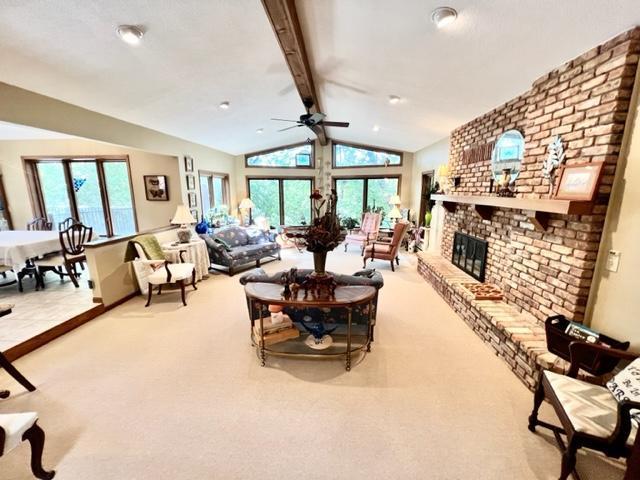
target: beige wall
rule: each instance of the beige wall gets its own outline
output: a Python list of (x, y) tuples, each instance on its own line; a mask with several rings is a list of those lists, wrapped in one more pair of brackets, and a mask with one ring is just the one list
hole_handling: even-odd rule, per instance
[(439, 165), (448, 164), (449, 146), (449, 137), (447, 137), (414, 153), (412, 176), (411, 201), (411, 208), (419, 214), (421, 188), (422, 174), (431, 171), (435, 174)]
[(236, 189), (240, 200), (247, 195), (246, 177), (255, 176), (271, 176), (275, 177), (294, 176), (300, 176), (315, 177), (315, 187), (327, 191), (331, 188), (332, 178), (341, 176), (398, 175), (402, 176), (400, 188), (401, 192), (402, 208), (410, 207), (412, 183), (413, 153), (403, 152), (403, 165), (399, 167), (348, 168), (332, 169), (332, 148), (330, 144), (323, 147), (316, 140), (315, 149), (315, 169), (255, 168), (245, 168), (244, 155), (236, 156)]
[[(29, 199), (27, 181), (21, 156), (84, 156), (117, 155), (128, 156), (139, 231), (148, 230), (168, 225), (178, 205), (182, 202), (181, 181), (177, 157), (150, 153), (129, 148), (120, 147), (104, 143), (80, 139), (62, 139), (58, 140), (34, 140), (0, 141), (0, 166), (11, 216), (15, 229), (21, 229), (35, 215)], [(167, 175), (168, 179), (169, 201), (165, 202), (148, 201), (144, 192), (143, 175)]]
[[(640, 253), (638, 246), (640, 235), (640, 70), (639, 70), (632, 104), (636, 107), (631, 109), (624, 146), (619, 161), (600, 250), (587, 316), (594, 328), (618, 339), (631, 341), (634, 351), (640, 351), (640, 279)], [(618, 272), (611, 272), (604, 268), (609, 250), (621, 251), (621, 259)]]
[[(0, 82), (0, 121), (4, 121), (59, 132), (84, 138), (180, 158), (179, 166), (181, 175), (180, 190), (185, 205), (187, 196), (184, 174), (184, 154), (194, 157), (196, 174), (198, 169), (210, 170), (233, 175), (234, 171), (233, 156), (217, 150), (127, 122), (64, 102)], [(231, 181), (231, 204), (236, 205), (235, 182)], [(198, 195), (198, 209), (201, 205), (198, 189), (195, 190)]]

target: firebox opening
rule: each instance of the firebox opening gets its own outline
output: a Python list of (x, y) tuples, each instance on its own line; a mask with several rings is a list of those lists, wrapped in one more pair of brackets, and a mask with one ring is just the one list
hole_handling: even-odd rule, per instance
[(481, 282), (484, 283), (488, 241), (459, 232), (455, 232), (452, 255), (452, 263), (465, 272)]

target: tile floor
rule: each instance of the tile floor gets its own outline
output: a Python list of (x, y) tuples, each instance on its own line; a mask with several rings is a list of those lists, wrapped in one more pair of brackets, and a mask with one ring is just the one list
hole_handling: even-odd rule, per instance
[[(45, 290), (35, 291), (35, 280), (27, 277), (23, 279), (24, 293), (19, 293), (17, 284), (0, 287), (0, 303), (6, 303), (15, 304), (12, 313), (0, 318), (0, 351), (4, 351), (44, 332), (94, 307), (92, 299), (92, 292), (87, 283), (87, 273), (85, 270), (80, 280), (80, 288), (76, 289), (68, 278), (61, 282), (59, 278), (51, 273), (47, 273), (45, 278), (46, 286)], [(12, 280), (13, 274), (8, 273), (7, 281)], [(1, 277), (0, 284), (6, 282)]]

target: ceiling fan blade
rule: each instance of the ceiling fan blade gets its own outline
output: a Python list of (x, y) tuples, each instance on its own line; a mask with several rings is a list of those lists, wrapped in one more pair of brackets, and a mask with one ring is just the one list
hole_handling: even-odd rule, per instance
[(271, 118), (271, 120), (277, 121), (281, 121), (295, 123), (300, 123), (299, 121), (286, 119), (275, 118)]
[(290, 129), (300, 127), (304, 125), (298, 124), (300, 125), (295, 125), (278, 130), (276, 131), (278, 132), (282, 132)]
[(336, 127), (349, 127), (350, 123), (348, 122), (340, 122), (326, 121), (322, 121), (321, 124), (325, 126)]

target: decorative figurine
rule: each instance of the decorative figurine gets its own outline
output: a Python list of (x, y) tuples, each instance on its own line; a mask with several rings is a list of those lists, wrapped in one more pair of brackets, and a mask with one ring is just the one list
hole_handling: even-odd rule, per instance
[(560, 136), (556, 136), (547, 147), (548, 155), (542, 166), (544, 177), (548, 179), (550, 183), (549, 186), (549, 198), (553, 195), (556, 177), (557, 176), (556, 171), (564, 162), (566, 154)]
[(510, 188), (511, 178), (511, 168), (504, 168), (502, 171), (502, 175), (499, 182), (498, 196), (503, 197), (512, 197), (515, 195), (514, 191)]
[(300, 322), (304, 329), (311, 334), (305, 339), (305, 344), (311, 348), (317, 350), (323, 350), (328, 348), (333, 344), (333, 339), (329, 334), (336, 330), (337, 326), (328, 330), (322, 322), (313, 322), (311, 317), (306, 314)]

